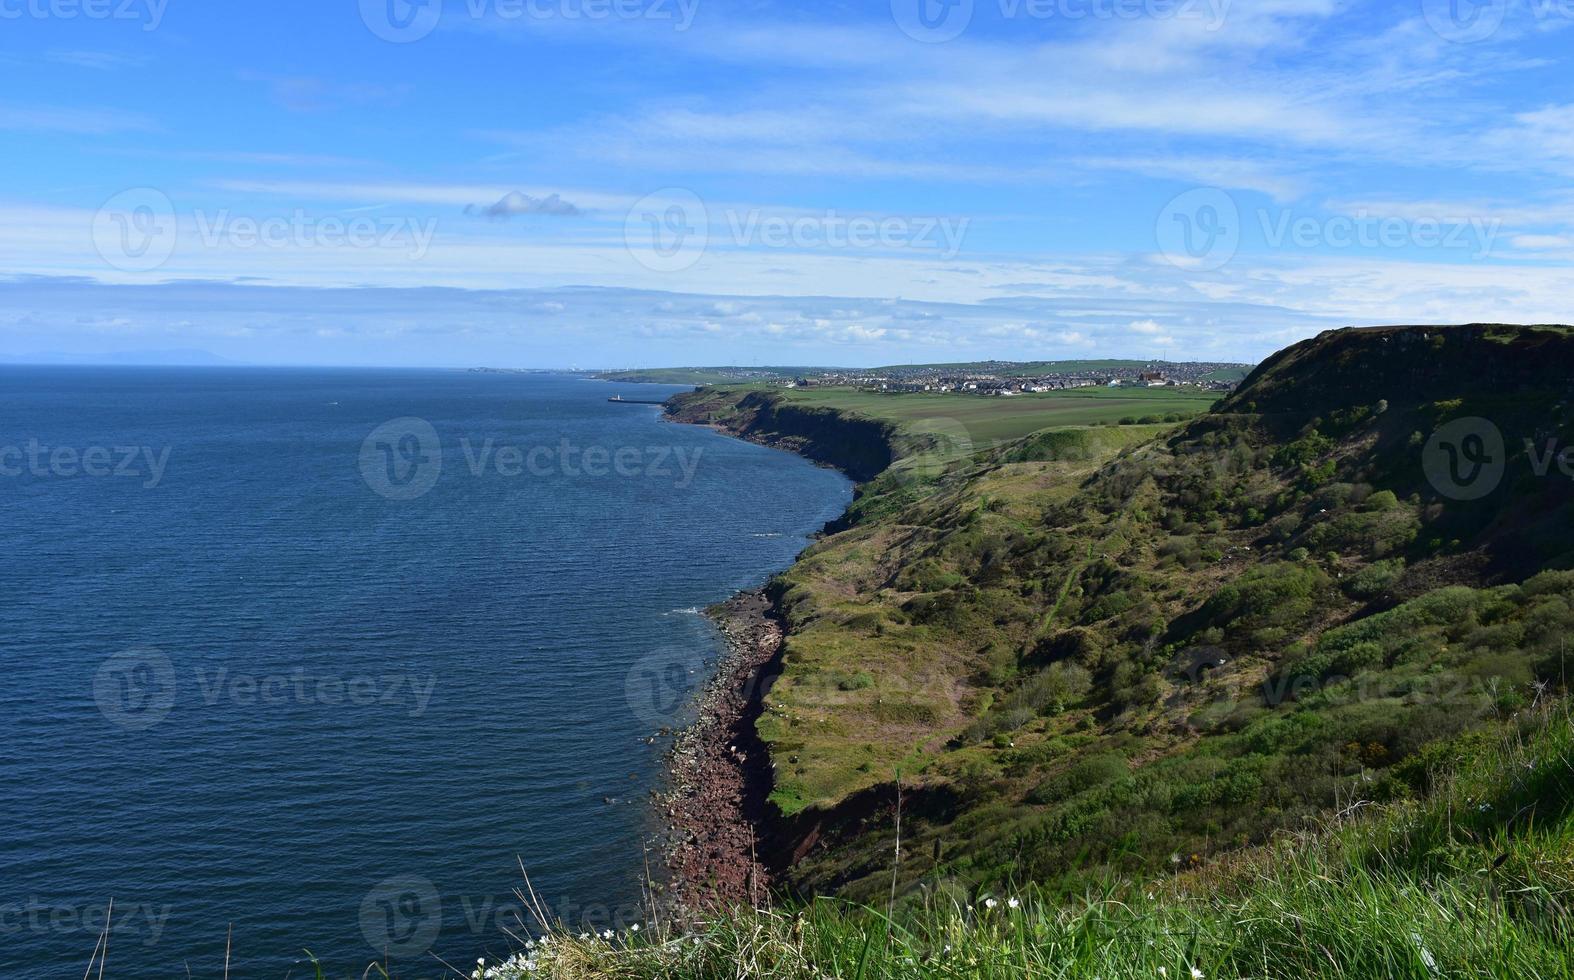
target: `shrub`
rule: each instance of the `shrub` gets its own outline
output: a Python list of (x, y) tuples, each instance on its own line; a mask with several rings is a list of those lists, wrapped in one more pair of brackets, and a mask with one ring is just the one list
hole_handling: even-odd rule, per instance
[(1374, 599), (1390, 590), (1403, 575), (1405, 568), (1404, 559), (1393, 559), (1374, 563), (1363, 568), (1344, 581), (1341, 587), (1345, 593), (1355, 599), (1366, 600)]
[(855, 691), (867, 689), (873, 686), (875, 679), (867, 672), (859, 672), (849, 677), (845, 677), (838, 682), (839, 689), (843, 691)]
[(1088, 671), (1073, 663), (1058, 662), (1027, 679), (1004, 700), (1003, 705), (1008, 709), (1026, 709), (1035, 713), (1058, 714), (1068, 705), (1086, 696), (1092, 687), (1092, 679)]
[(1042, 805), (1060, 802), (1085, 791), (1112, 783), (1129, 775), (1129, 770), (1125, 758), (1117, 753), (1097, 753), (1080, 760), (1064, 771), (1045, 780), (1027, 795), (1030, 802)]
[(1225, 629), (1226, 633), (1245, 633), (1272, 627), (1285, 627), (1297, 624), (1318, 608), (1329, 586), (1328, 577), (1318, 567), (1282, 562), (1251, 570), (1233, 583), (1219, 590), (1203, 606), (1200, 615), (1204, 623)]
[(1373, 494), (1364, 500), (1364, 507), (1369, 510), (1374, 511), (1388, 510), (1396, 507), (1400, 504), (1397, 497), (1392, 490), (1384, 490)]

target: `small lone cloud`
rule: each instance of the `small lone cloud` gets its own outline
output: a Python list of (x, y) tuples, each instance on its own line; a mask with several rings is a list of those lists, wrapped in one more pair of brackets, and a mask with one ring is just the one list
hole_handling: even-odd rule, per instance
[(149, 58), (98, 51), (82, 50), (51, 50), (44, 55), (46, 59), (55, 63), (93, 70), (106, 71), (141, 67), (147, 64)]
[(576, 217), (583, 213), (579, 207), (554, 193), (540, 199), (517, 191), (508, 193), (496, 202), (487, 206), (466, 205), (465, 214), (477, 214), (495, 220), (507, 220), (515, 216), (526, 215), (541, 215), (557, 217)]

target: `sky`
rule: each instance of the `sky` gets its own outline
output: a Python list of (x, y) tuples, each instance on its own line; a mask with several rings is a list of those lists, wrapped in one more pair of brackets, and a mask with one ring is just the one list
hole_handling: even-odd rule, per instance
[(1574, 0), (281, 0), (260, 4), (159, 0), (0, 0), (0, 264), (0, 359), (198, 356), (250, 364), (611, 367), (711, 364), (865, 365), (982, 359), (1146, 358), (1253, 361), (1324, 329), (1365, 323), (1569, 322), (1574, 301)]

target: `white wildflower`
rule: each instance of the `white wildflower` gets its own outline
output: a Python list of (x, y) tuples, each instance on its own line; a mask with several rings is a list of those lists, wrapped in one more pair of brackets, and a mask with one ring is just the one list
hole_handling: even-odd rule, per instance
[(1204, 976), (1203, 971), (1194, 966), (1190, 970), (1192, 980), (1203, 980)]
[(1008, 900), (1009, 909), (1018, 909), (1021, 903), (1018, 898), (1013, 897)]

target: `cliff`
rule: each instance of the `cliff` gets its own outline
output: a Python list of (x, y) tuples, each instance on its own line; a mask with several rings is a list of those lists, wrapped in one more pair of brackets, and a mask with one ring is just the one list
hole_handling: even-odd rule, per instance
[(667, 413), (673, 421), (713, 426), (734, 436), (761, 444), (794, 452), (816, 462), (835, 467), (860, 483), (871, 480), (888, 468), (897, 458), (898, 431), (891, 424), (829, 409), (793, 404), (776, 393), (722, 388), (702, 388), (692, 393), (677, 395), (668, 402)]

